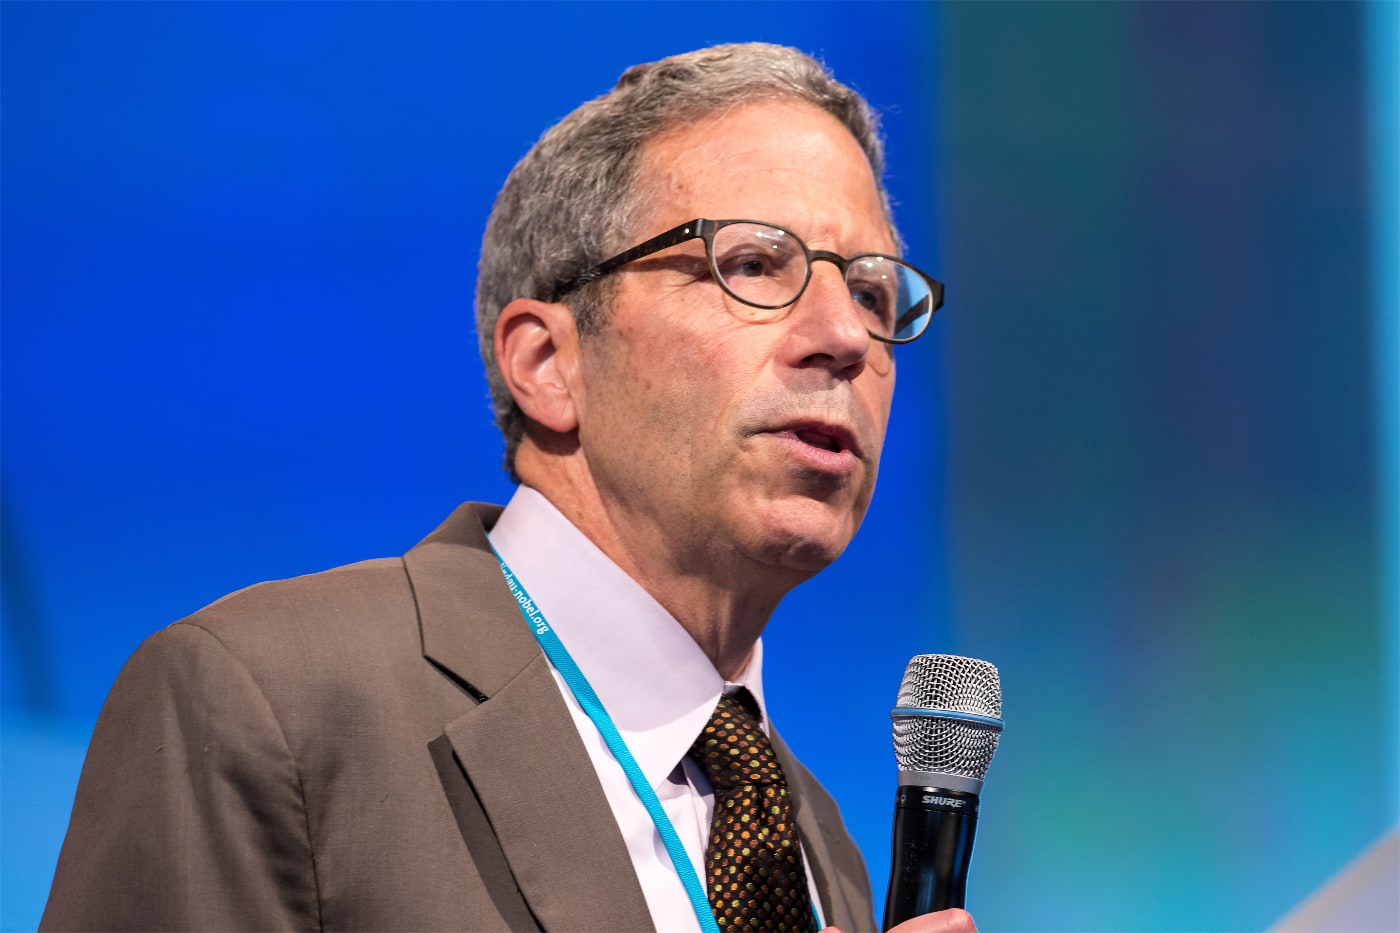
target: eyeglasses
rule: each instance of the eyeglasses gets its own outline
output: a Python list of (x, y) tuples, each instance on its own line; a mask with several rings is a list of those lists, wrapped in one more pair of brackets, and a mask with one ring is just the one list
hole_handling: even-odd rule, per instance
[[(598, 280), (620, 267), (693, 238), (703, 239), (711, 273), (726, 293), (743, 304), (759, 311), (780, 311), (798, 301), (810, 281), (812, 263), (822, 259), (840, 268), (855, 306), (862, 311), (869, 334), (877, 340), (893, 344), (909, 343), (925, 332), (935, 311), (943, 305), (944, 285), (908, 263), (886, 255), (871, 253), (845, 258), (831, 251), (809, 249), (795, 234), (779, 226), (751, 220), (717, 220), (695, 219), (665, 232), (607, 260), (562, 285), (555, 293), (555, 301), (584, 285)], [(744, 318), (755, 322), (773, 321), (782, 316), (757, 314)]]

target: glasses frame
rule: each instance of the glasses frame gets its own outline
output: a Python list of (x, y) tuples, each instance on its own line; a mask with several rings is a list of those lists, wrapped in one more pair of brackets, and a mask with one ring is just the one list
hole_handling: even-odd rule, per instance
[[(692, 239), (702, 239), (705, 244), (708, 263), (717, 283), (729, 296), (746, 305), (766, 310), (779, 310), (798, 302), (810, 282), (813, 263), (820, 260), (830, 262), (840, 270), (844, 279), (851, 264), (859, 260), (873, 258), (895, 262), (912, 270), (924, 280), (930, 291), (932, 309), (929, 313), (929, 322), (944, 303), (944, 284), (905, 260), (882, 253), (862, 253), (848, 258), (827, 250), (813, 250), (796, 234), (780, 225), (758, 220), (744, 219), (713, 220), (696, 218), (666, 231), (604, 261), (566, 282), (555, 290), (553, 301), (558, 301), (579, 288), (599, 280), (622, 266)], [(713, 247), (714, 237), (721, 228), (735, 224), (755, 224), (782, 231), (802, 248), (806, 261), (806, 273), (802, 284), (793, 298), (783, 304), (771, 305), (760, 304), (735, 293), (726, 283), (718, 268)], [(907, 338), (885, 337), (867, 329), (872, 339), (891, 344), (909, 344), (928, 331), (928, 323), (919, 333)], [(894, 330), (898, 331), (900, 322), (896, 320)]]

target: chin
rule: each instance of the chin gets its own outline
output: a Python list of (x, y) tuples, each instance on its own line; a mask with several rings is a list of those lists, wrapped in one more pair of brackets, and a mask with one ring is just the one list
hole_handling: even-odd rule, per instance
[(849, 543), (860, 521), (848, 512), (834, 514), (829, 506), (809, 500), (797, 507), (783, 503), (776, 504), (760, 532), (761, 542), (757, 550), (762, 554), (764, 563), (789, 570), (808, 577), (816, 574), (838, 558)]
[(780, 555), (777, 565), (801, 575), (804, 579), (814, 576), (836, 560), (844, 550), (844, 543), (836, 547), (832, 547), (806, 540), (791, 543)]

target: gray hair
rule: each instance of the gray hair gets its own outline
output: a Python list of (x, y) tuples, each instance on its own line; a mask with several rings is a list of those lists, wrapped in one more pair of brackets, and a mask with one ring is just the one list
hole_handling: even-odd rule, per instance
[[(584, 104), (549, 129), (513, 169), (498, 196), (486, 228), (479, 262), (476, 301), (478, 343), (488, 378), (497, 424), (505, 439), (505, 467), (513, 481), (520, 481), (513, 463), (527, 420), (507, 388), (494, 353), (494, 327), (503, 307), (517, 297), (553, 301), (560, 286), (625, 248), (644, 206), (636, 190), (642, 146), (667, 131), (742, 104), (777, 99), (807, 102), (837, 118), (851, 132), (870, 162), (887, 220), (891, 217), (883, 182), (883, 146), (878, 130), (878, 116), (858, 93), (835, 80), (822, 63), (794, 49), (761, 42), (715, 46), (628, 68), (612, 91)], [(581, 337), (597, 333), (605, 323), (616, 282), (607, 277), (574, 290), (567, 299)]]

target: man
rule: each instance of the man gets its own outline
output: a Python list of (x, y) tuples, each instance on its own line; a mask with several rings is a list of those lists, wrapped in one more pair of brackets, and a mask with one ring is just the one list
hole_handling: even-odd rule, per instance
[[(511, 473), (523, 484), (506, 509), (465, 505), (403, 559), (374, 561), (237, 592), (149, 639), (118, 677), (93, 739), (43, 925), (47, 928), (674, 930), (707, 928), (711, 914), (731, 929), (873, 929), (868, 878), (832, 800), (763, 724), (760, 633), (782, 595), (838, 557), (857, 529), (872, 492), (894, 385), (894, 344), (920, 335), (941, 299), (941, 286), (898, 260), (871, 111), (812, 60), (789, 49), (747, 44), (704, 50), (628, 70), (612, 93), (584, 105), (548, 132), (510, 175), (488, 224), (478, 284), (478, 328)], [(751, 753), (768, 771), (730, 786), (718, 767)], [(963, 912), (911, 920), (911, 929), (971, 929)], [(744, 821), (729, 845), (723, 820)]]

